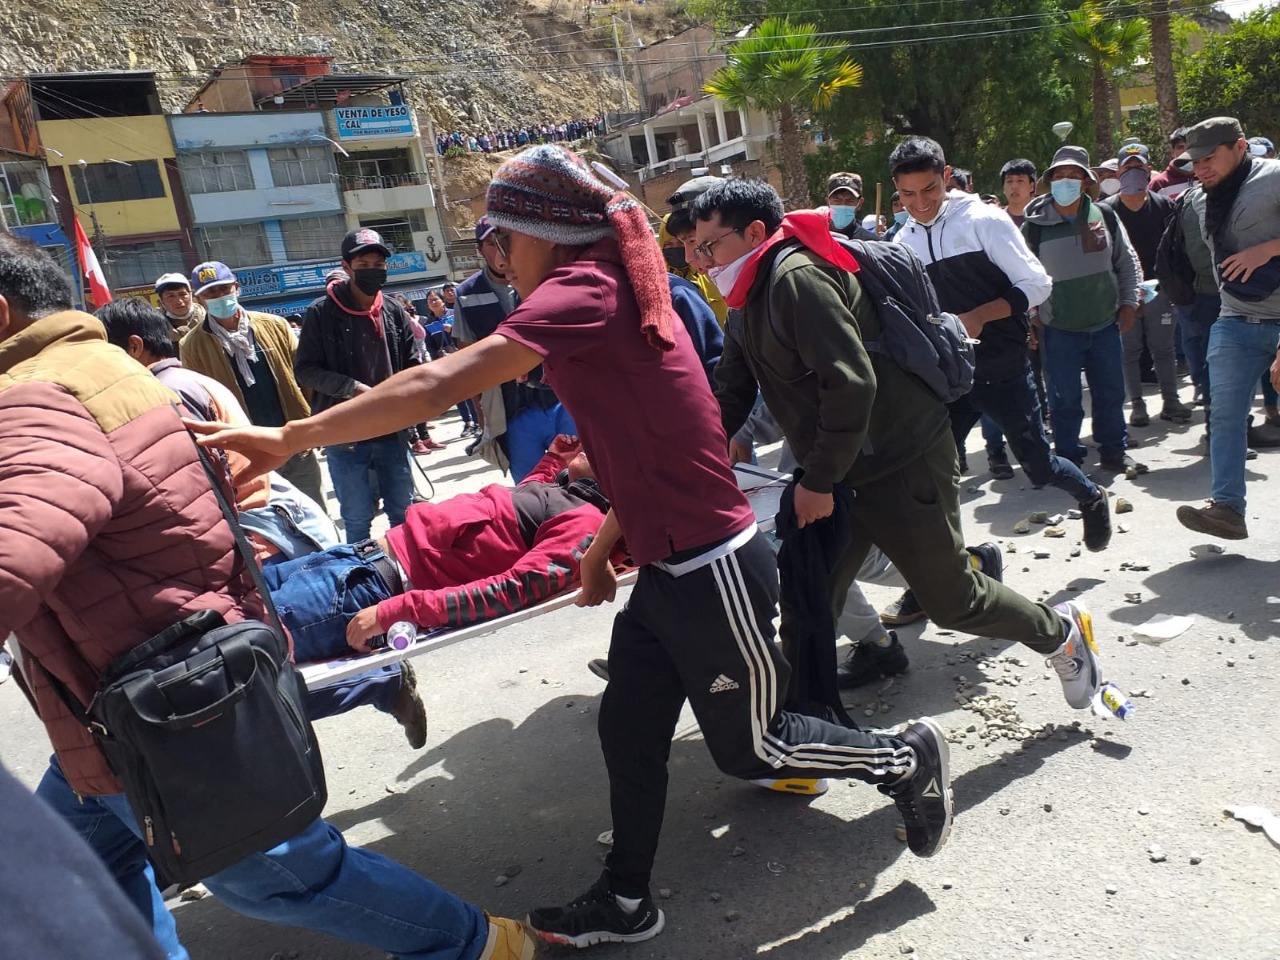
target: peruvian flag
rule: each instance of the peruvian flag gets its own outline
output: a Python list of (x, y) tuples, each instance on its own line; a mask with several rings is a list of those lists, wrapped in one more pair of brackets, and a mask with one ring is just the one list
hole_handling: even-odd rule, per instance
[(75, 215), (75, 234), (77, 251), (82, 277), (87, 278), (90, 289), (90, 297), (95, 308), (100, 308), (113, 299), (106, 281), (105, 276), (94, 251), (90, 244), (77, 215)]

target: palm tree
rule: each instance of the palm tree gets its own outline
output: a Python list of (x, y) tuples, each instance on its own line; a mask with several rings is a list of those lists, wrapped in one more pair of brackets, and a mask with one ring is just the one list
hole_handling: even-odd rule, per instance
[(1095, 145), (1099, 162), (1114, 151), (1119, 128), (1118, 89), (1114, 77), (1116, 71), (1128, 68), (1147, 50), (1147, 32), (1143, 21), (1133, 18), (1123, 19), (1112, 3), (1103, 3), (1098, 0), (1086, 0), (1079, 9), (1069, 13), (1060, 33), (1065, 49), (1060, 65), (1067, 78), (1077, 85), (1090, 84), (1095, 130)]
[(784, 18), (770, 18), (728, 51), (726, 65), (710, 78), (703, 90), (735, 108), (751, 107), (776, 116), (785, 198), (792, 207), (807, 206), (809, 199), (803, 159), (802, 123), (812, 112), (828, 106), (838, 91), (860, 85), (863, 69), (846, 55), (846, 47), (820, 35), (816, 26), (810, 23), (793, 24)]
[(1152, 0), (1149, 11), (1150, 41), (1157, 102), (1161, 126), (1165, 139), (1181, 124), (1173, 61), (1173, 48), (1170, 24), (1170, 0)]

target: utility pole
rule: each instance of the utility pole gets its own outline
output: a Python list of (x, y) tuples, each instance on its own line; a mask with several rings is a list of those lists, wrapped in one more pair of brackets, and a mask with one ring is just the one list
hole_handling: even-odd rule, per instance
[(617, 16), (611, 14), (615, 43), (615, 47), (618, 63), (618, 73), (622, 88), (625, 113), (631, 113), (632, 109), (622, 50), (620, 27), (621, 22)]

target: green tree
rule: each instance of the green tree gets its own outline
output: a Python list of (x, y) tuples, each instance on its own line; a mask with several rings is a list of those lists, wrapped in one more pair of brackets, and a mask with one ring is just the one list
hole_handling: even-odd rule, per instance
[(1085, 89), (1092, 105), (1096, 158), (1105, 158), (1115, 150), (1117, 137), (1121, 127), (1116, 72), (1130, 68), (1147, 50), (1148, 40), (1146, 26), (1140, 19), (1123, 19), (1114, 4), (1086, 0), (1079, 9), (1069, 12), (1059, 34), (1061, 53), (1059, 64), (1063, 73), (1083, 94)]
[(1171, 27), (1170, 0), (1151, 0), (1148, 14), (1152, 68), (1154, 76), (1161, 131), (1165, 140), (1181, 124), (1174, 65), (1174, 44)]
[(781, 162), (786, 198), (792, 206), (808, 206), (809, 198), (805, 177), (803, 121), (813, 112), (828, 107), (839, 91), (860, 85), (863, 69), (846, 55), (844, 46), (821, 36), (813, 23), (793, 23), (784, 18), (768, 18), (751, 34), (728, 49), (726, 64), (707, 83), (704, 90), (735, 108), (750, 107), (775, 115), (778, 126), (777, 149)]
[(1227, 34), (1207, 36), (1202, 51), (1183, 60), (1178, 75), (1178, 88), (1184, 116), (1190, 124), (1212, 116), (1229, 115), (1238, 118), (1248, 135), (1266, 135), (1275, 138), (1280, 129), (1280, 6), (1259, 11), (1233, 25)]

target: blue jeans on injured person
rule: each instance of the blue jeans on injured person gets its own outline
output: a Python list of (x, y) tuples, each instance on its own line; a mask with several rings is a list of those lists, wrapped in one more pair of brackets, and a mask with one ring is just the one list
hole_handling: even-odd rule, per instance
[(329, 472), (339, 504), (346, 540), (354, 544), (369, 538), (374, 517), (376, 496), (369, 478), (370, 470), (377, 476), (378, 494), (381, 498), (390, 524), (396, 526), (403, 524), (414, 490), (407, 443), (401, 435), (394, 435), (356, 443), (330, 446), (325, 448)]
[(1210, 415), (1210, 449), (1212, 476), (1212, 499), (1217, 503), (1223, 503), (1242, 515), (1245, 511), (1247, 420), (1261, 377), (1276, 359), (1277, 346), (1280, 341), (1280, 318), (1269, 322), (1247, 323), (1243, 317), (1223, 315), (1212, 327), (1209, 336), (1208, 361), (1211, 396)]
[(508, 421), (506, 429), (507, 452), (512, 483), (517, 484), (524, 480), (543, 457), (556, 436), (561, 434), (576, 435), (576, 425), (562, 404), (557, 403), (545, 409), (534, 407), (527, 408)]
[[(358, 611), (390, 597), (392, 593), (369, 559), (362, 559), (355, 546), (344, 544), (325, 551), (264, 567), (263, 575), (276, 609), (293, 639), (295, 661), (303, 663), (347, 655), (352, 652), (346, 641), (346, 624)], [(309, 691), (306, 706), (310, 720), (336, 715), (366, 704), (391, 714), (401, 686), (402, 667), (397, 663), (370, 670), (337, 684)]]
[[(477, 960), (487, 937), (487, 922), (480, 910), (392, 860), (357, 847), (349, 847), (339, 831), (320, 818), (295, 837), (263, 853), (253, 855), (203, 881), (213, 895), (231, 909), (256, 919), (313, 930), (411, 960)], [(77, 797), (54, 758), (35, 793), (62, 816), (98, 855), (147, 923), (170, 960), (188, 960), (188, 953), (179, 940), (174, 919), (165, 906), (135, 818), (124, 795)]]
[(1074, 462), (1083, 459), (1088, 451), (1079, 441), (1084, 416), (1081, 377), (1082, 370), (1089, 385), (1092, 416), (1093, 436), (1104, 458), (1122, 456), (1127, 445), (1127, 432), (1123, 410), (1125, 395), (1121, 339), (1117, 323), (1113, 322), (1102, 329), (1090, 332), (1076, 332), (1045, 326), (1041, 338), (1042, 360), (1046, 374), (1055, 453)]

